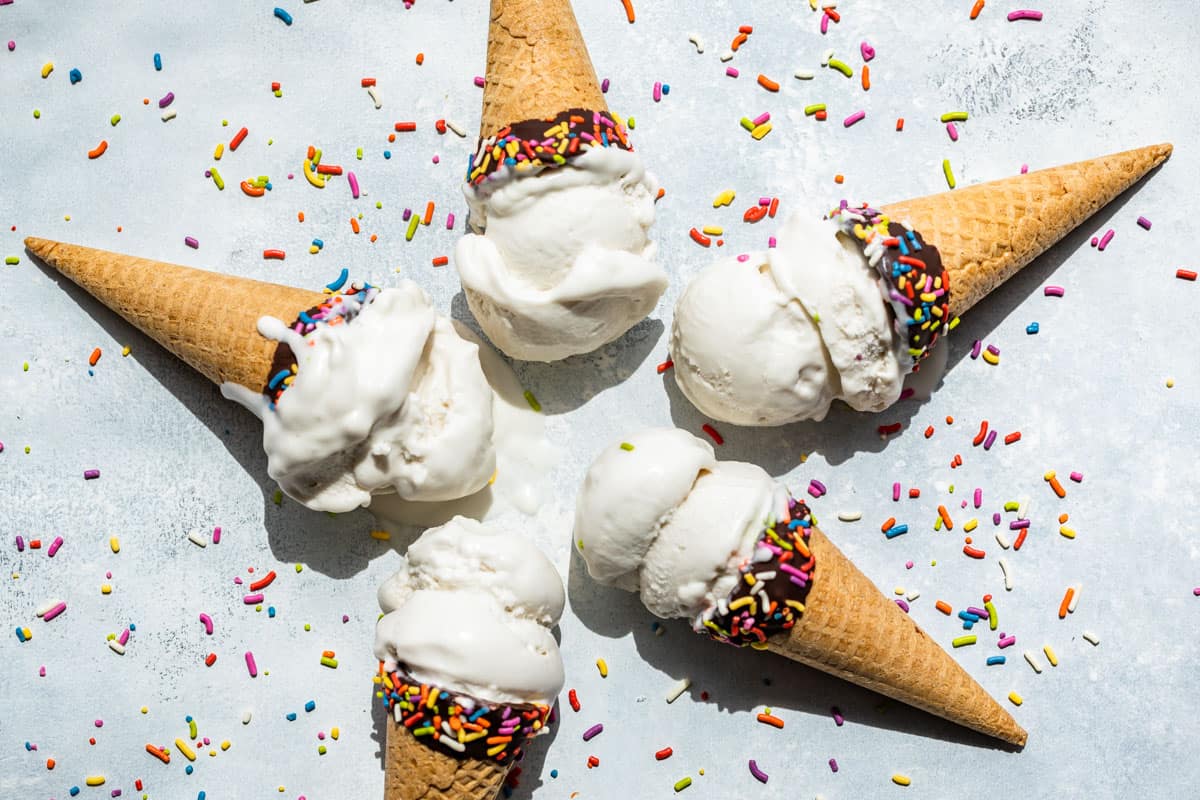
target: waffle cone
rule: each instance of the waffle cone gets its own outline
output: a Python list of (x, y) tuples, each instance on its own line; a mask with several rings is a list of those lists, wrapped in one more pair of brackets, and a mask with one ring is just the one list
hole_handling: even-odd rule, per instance
[(787, 635), (767, 640), (770, 651), (836, 676), (958, 724), (1018, 746), (1024, 746), (1027, 735), (1014, 719), (960, 666), (907, 615), (844, 556), (820, 531), (813, 527), (809, 544), (817, 563), (813, 585), (805, 601), (805, 611)]
[(908, 222), (939, 250), (950, 277), (951, 309), (956, 314), (962, 314), (1168, 158), (1173, 148), (1171, 144), (1159, 144), (883, 206), (881, 210), (894, 220)]
[(569, 0), (491, 0), (486, 76), (483, 97), (480, 139), (488, 138), (509, 125), (527, 120), (549, 118), (574, 107), (607, 112), (607, 106)]
[(292, 362), (290, 349), (258, 334), (256, 321), (264, 314), (291, 321), (299, 312), (315, 306), (325, 297), (319, 293), (64, 243), (29, 237), (24, 242), (31, 253), (63, 274), (113, 311), (215, 383), (236, 382), (256, 392), (263, 390), (275, 367), (285, 367)]
[(389, 719), (386, 740), (385, 779), (384, 800), (495, 800), (511, 767), (489, 760), (455, 757), (421, 743), (406, 727)]

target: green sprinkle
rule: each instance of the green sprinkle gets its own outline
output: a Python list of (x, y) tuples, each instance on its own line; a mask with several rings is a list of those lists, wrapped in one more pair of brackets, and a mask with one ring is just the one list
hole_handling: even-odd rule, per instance
[(319, 164), (321, 159), (322, 154), (322, 150), (316, 148), (312, 162), (312, 167), (314, 171)]
[(674, 790), (676, 793), (680, 792), (689, 787), (692, 783), (691, 777), (685, 777), (674, 783)]
[(952, 494), (954, 493), (955, 488), (954, 484), (950, 484), (948, 488), (948, 492)]
[(336, 659), (331, 658), (323, 656), (320, 660), (320, 663), (324, 666), (334, 669), (338, 668), (338, 663)]
[(294, 566), (296, 574), (297, 573), (299, 573), (303, 571), (303, 565), (299, 563), (298, 563)]
[(41, 113), (39, 109), (34, 109), (33, 114), (33, 115), (35, 119), (40, 119)]
[(966, 635), (955, 638), (952, 642), (952, 646), (955, 648), (976, 644), (977, 639), (976, 635)]
[(636, 126), (634, 117), (630, 116), (627, 120), (627, 127), (631, 130), (635, 128)]
[(751, 119), (747, 117), (743, 117), (740, 121), (741, 126), (748, 131), (753, 131), (756, 127)]
[(326, 747), (323, 745), (319, 745), (318, 747), (318, 751), (319, 755), (325, 755), (327, 751)]
[(946, 123), (954, 121), (966, 121), (968, 118), (968, 113), (964, 111), (958, 111), (954, 112), (948, 112), (940, 116), (940, 120), (942, 123)]
[(356, 158), (361, 161), (363, 158), (363, 150), (360, 146), (356, 151)]
[(312, 631), (311, 630), (311, 625), (307, 623), (305, 623), (303, 627), (306, 632)]
[(634, 450), (635, 448), (633, 444), (627, 442), (623, 442), (620, 444), (620, 448), (625, 451), (630, 452)]
[(282, 490), (276, 489), (273, 495), (273, 501), (276, 506), (281, 506), (282, 500)]
[(227, 119), (222, 119), (221, 123), (223, 127), (227, 127), (229, 123)]
[(273, 145), (273, 138), (269, 138), (267, 141), (267, 145), (269, 146)]
[(826, 110), (826, 105), (822, 103), (805, 106), (804, 113), (807, 117), (819, 112)]
[(10, 266), (19, 264), (20, 260), (18, 256), (9, 256), (5, 258), (5, 264)]
[(944, 159), (942, 167), (948, 185), (950, 189), (955, 189), (956, 183), (952, 170), (949, 159)]
[(828, 66), (840, 72), (848, 78), (853, 77), (853, 70), (848, 65), (841, 61), (836, 59), (830, 59), (828, 62)]
[(29, 370), (29, 363), (26, 361), (27, 362), (23, 362), (23, 372), (28, 372)]
[[(380, 200), (375, 203), (375, 206), (377, 210), (382, 208), (382, 204)], [(360, 220), (361, 218), (361, 213), (360, 215)]]
[(527, 402), (534, 411), (540, 413), (542, 409), (536, 398), (530, 390), (525, 390), (524, 395)]
[(579, 550), (584, 550), (584, 542), (581, 537), (579, 540), (578, 538), (576, 543)]
[(420, 222), (420, 216), (414, 212), (410, 218), (409, 225), (405, 235), (406, 241), (411, 241), (413, 238)]
[(121, 121), (121, 114), (114, 114), (110, 119), (110, 125), (114, 127)]
[(1019, 503), (1015, 501), (1009, 501), (1004, 504), (1004, 512), (1016, 512), (1019, 508)]
[(218, 189), (219, 190), (223, 191), (225, 187), (223, 179), (215, 166), (210, 169), (210, 173), (213, 180)]

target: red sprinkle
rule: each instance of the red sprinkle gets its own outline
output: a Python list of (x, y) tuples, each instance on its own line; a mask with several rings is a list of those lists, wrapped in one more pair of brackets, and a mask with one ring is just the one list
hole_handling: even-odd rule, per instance
[(233, 138), (230, 142), (229, 148), (232, 151), (236, 150), (244, 140), (248, 134), (248, 130), (246, 127), (242, 127)]
[(376, 85), (376, 79), (372, 77), (365, 77), (361, 79), (361, 86), (364, 88), (371, 87)]
[(985, 551), (977, 549), (968, 545), (964, 545), (963, 552), (968, 556), (977, 559), (981, 559), (985, 557), (986, 553)]
[(1005, 435), (1004, 442), (1007, 446), (1014, 443), (1020, 441), (1021, 437), (1021, 433), (1018, 431)]
[(697, 228), (694, 227), (690, 230), (689, 234), (692, 240), (704, 247), (708, 247), (711, 246), (711, 239), (700, 232)]
[(599, 758), (593, 755), (590, 755), (587, 760), (588, 769), (598, 767), (600, 763)]
[(432, 265), (435, 267), (440, 267), (448, 265), (449, 260), (447, 256), (439, 256), (432, 259)]
[(658, 374), (662, 374), (673, 367), (673, 360), (668, 359), (657, 366), (657, 370)]
[(714, 427), (706, 423), (702, 426), (702, 430), (714, 440), (717, 445), (723, 445), (724, 442), (723, 438)]
[(896, 126), (895, 130), (899, 132), (899, 131), (903, 131), (904, 127), (904, 118), (902, 117), (897, 119)]
[(577, 712), (580, 710), (581, 706), (575, 689), (571, 689), (568, 695), (569, 703), (573, 711)]
[(417, 127), (415, 122), (396, 122), (394, 128), (396, 132), (415, 132)]
[(662, 761), (672, 756), (673, 754), (673, 749), (670, 747), (666, 747), (656, 752), (655, 755), (656, 760)]
[(1197, 272), (1181, 268), (1176, 270), (1176, 277), (1180, 279), (1191, 281), (1196, 281), (1197, 277)]
[(931, 438), (935, 431), (934, 427), (932, 425), (927, 427), (924, 433), (925, 438)]
[(250, 592), (256, 592), (268, 586), (276, 579), (276, 572), (272, 570), (258, 580), (250, 584)]
[(268, 249), (263, 251), (263, 258), (267, 259), (284, 260), (286, 256), (284, 250), (278, 249)]
[(216, 653), (210, 653), (205, 659), (205, 665), (210, 667), (216, 662), (217, 658)]
[(878, 432), (882, 435), (889, 435), (900, 431), (902, 427), (902, 423), (897, 422), (891, 424), (878, 426)]

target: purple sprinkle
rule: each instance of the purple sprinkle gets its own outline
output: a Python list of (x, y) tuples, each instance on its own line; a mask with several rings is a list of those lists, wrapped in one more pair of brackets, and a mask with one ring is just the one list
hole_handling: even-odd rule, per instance
[(985, 440), (983, 445), (985, 450), (989, 450), (995, 441), (997, 437), (997, 433), (995, 430), (991, 430)]
[(583, 741), (589, 741), (603, 731), (603, 724), (597, 723), (586, 730), (582, 736)]
[(906, 613), (909, 613), (910, 609), (909, 604), (902, 598), (896, 598), (894, 602)]
[(913, 396), (916, 390), (911, 387), (907, 387), (902, 390), (899, 399), (903, 400)]
[(1075, 482), (1078, 483), (1082, 482), (1083, 478), (1083, 474), (1076, 471), (1070, 472), (1070, 479)]
[(970, 359), (977, 359), (980, 355), (982, 344), (980, 340), (974, 340), (970, 354)]
[(966, 611), (971, 614), (973, 614), (982, 619), (986, 619), (990, 616), (988, 612), (984, 609), (976, 607), (967, 607)]
[(729, 77), (735, 78), (739, 77), (739, 72), (736, 68), (732, 67), (727, 67), (726, 71), (726, 75)]
[(990, 344), (986, 347), (988, 352), (995, 356), (999, 356), (1000, 352), (999, 348), (992, 344)]
[(1063, 287), (1054, 285), (1046, 286), (1044, 290), (1044, 295), (1046, 296), (1063, 297), (1065, 293)]
[(1030, 521), (1027, 519), (1021, 519), (1010, 522), (1010, 530), (1014, 530), (1025, 529), (1030, 526)]
[(15, 537), (15, 541), (18, 552), (23, 552), (25, 548), (25, 542), (22, 536), (18, 535)]
[(343, 613), (342, 620), (343, 624), (345, 624), (349, 622), (349, 616), (344, 614)]
[(205, 170), (204, 174), (205, 178), (211, 178), (211, 170)]
[(1099, 241), (1098, 249), (1103, 252), (1115, 235), (1115, 231), (1113, 229), (1109, 229)]
[(604, 78), (601, 83), (601, 91), (606, 94), (609, 90), (610, 82), (608, 78)]
[(836, 705), (831, 708), (831, 714), (834, 720), (836, 725), (840, 727), (844, 724), (844, 718), (840, 710)]
[(1137, 224), (1141, 227), (1147, 231), (1151, 229), (1152, 225), (1150, 220), (1143, 216), (1139, 216), (1137, 220)]
[(85, 480), (89, 480), (98, 479), (100, 476), (100, 470), (96, 469), (90, 469), (84, 471), (83, 476)]
[(832, 758), (827, 761), (832, 772), (837, 773), (839, 769), (836, 759)]
[(407, 221), (410, 219), (412, 212), (410, 208), (405, 208), (403, 212), (402, 217), (403, 221)]
[(174, 92), (169, 92), (158, 101), (158, 107), (161, 109), (165, 108), (171, 104), (175, 98)]
[(185, 245), (193, 249), (198, 249), (199, 245), (198, 240), (194, 237), (190, 236), (186, 236), (184, 240)]
[(820, 481), (814, 478), (810, 480), (810, 485), (816, 488), (821, 494), (825, 494), (827, 491), (827, 487)]
[(768, 775), (761, 770), (757, 765), (754, 759), (750, 759), (748, 763), (749, 770), (754, 777), (760, 782), (764, 784), (768, 782)]
[(993, 514), (993, 525), (997, 526), (1001, 524), (1001, 515), (998, 511)]

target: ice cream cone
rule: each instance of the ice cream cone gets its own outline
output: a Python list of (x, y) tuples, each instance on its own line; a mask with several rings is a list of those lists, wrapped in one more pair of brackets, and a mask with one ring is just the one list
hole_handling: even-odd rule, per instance
[(910, 223), (925, 241), (937, 246), (950, 277), (951, 311), (962, 314), (1168, 158), (1173, 148), (1171, 144), (1159, 144), (883, 206), (881, 210), (893, 220)]
[(953, 659), (814, 527), (808, 542), (817, 564), (813, 585), (804, 603), (806, 609), (788, 633), (768, 639), (767, 649), (792, 660), (823, 671), (948, 720), (1018, 746), (1024, 746), (1027, 735), (1014, 719)]
[(509, 125), (527, 120), (549, 118), (570, 109), (579, 108), (607, 112), (607, 106), (569, 0), (491, 0), (486, 79), (484, 87), (480, 139), (491, 137)]
[(263, 391), (275, 370), (288, 368), (292, 361), (290, 349), (258, 334), (256, 321), (265, 314), (290, 322), (300, 312), (318, 305), (325, 296), (317, 292), (242, 278), (70, 244), (31, 237), (24, 241), (29, 252), (62, 273), (113, 311), (215, 383), (235, 382), (256, 392)]
[(502, 765), (493, 760), (453, 756), (422, 743), (402, 724), (389, 719), (386, 740), (385, 783), (384, 800), (492, 800), (498, 795), (512, 763)]

